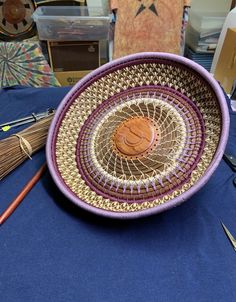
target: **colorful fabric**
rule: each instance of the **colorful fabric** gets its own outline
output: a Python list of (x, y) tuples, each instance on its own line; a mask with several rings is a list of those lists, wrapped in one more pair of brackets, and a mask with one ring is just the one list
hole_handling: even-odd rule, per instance
[(41, 87), (60, 86), (44, 56), (40, 47), (39, 42), (2, 42), (0, 45), (0, 87), (5, 87), (9, 86), (20, 85), (36, 87)]

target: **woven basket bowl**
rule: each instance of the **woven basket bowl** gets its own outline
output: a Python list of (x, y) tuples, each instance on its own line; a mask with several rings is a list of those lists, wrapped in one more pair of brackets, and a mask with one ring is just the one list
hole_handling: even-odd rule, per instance
[(49, 131), (47, 146), (47, 160), (49, 169), (56, 184), (65, 195), (78, 206), (97, 214), (114, 218), (135, 218), (161, 212), (182, 203), (200, 189), (209, 179), (221, 160), (228, 137), (229, 125), (229, 116), (225, 98), (218, 84), (208, 72), (196, 63), (176, 55), (161, 53), (140, 53), (116, 60), (97, 69), (77, 83), (65, 97), (57, 110)]

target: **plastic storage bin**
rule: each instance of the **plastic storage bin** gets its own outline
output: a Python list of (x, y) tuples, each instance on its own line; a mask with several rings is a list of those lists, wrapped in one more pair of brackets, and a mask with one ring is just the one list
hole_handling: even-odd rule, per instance
[(214, 50), (217, 44), (221, 30), (223, 26), (226, 15), (226, 13), (209, 13), (205, 14), (198, 12), (192, 12), (189, 19), (189, 24), (187, 28), (186, 35), (186, 43), (194, 50), (198, 52)]
[(214, 75), (215, 70), (223, 45), (228, 28), (236, 28), (236, 7), (230, 11), (227, 16), (224, 23), (219, 39), (216, 50), (214, 55), (211, 71)]
[(208, 12), (204, 14), (201, 12), (196, 12), (196, 11), (191, 13), (189, 21), (190, 25), (197, 31), (202, 34), (205, 34), (214, 31), (220, 30), (223, 26), (224, 21), (226, 17), (226, 13), (218, 13), (216, 12), (212, 13)]
[(109, 31), (111, 16), (103, 8), (99, 7), (90, 7), (82, 6), (78, 7), (72, 6), (41, 6), (34, 12), (32, 16), (36, 24), (40, 41), (41, 40), (58, 41), (92, 41), (105, 40), (109, 38)]

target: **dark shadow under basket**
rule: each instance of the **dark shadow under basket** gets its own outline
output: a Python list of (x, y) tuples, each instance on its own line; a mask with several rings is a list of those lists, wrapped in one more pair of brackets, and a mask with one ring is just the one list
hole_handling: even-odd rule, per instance
[(76, 204), (94, 213), (115, 218), (135, 218), (161, 212), (179, 204), (187, 199), (206, 183), (220, 162), (227, 141), (229, 128), (229, 115), (225, 98), (218, 84), (208, 72), (196, 63), (176, 55), (160, 53), (141, 53), (116, 60), (97, 69), (75, 85), (60, 104), (50, 128), (47, 144), (47, 159), (49, 168), (54, 180), (63, 193)]

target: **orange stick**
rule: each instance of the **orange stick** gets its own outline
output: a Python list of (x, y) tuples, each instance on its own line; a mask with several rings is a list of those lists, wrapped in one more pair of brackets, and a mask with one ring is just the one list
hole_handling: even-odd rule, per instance
[(25, 186), (18, 196), (14, 199), (7, 209), (0, 215), (0, 224), (1, 226), (14, 211), (17, 207), (23, 200), (24, 198), (27, 194), (33, 187), (38, 181), (46, 170), (47, 165), (44, 163), (33, 177)]

